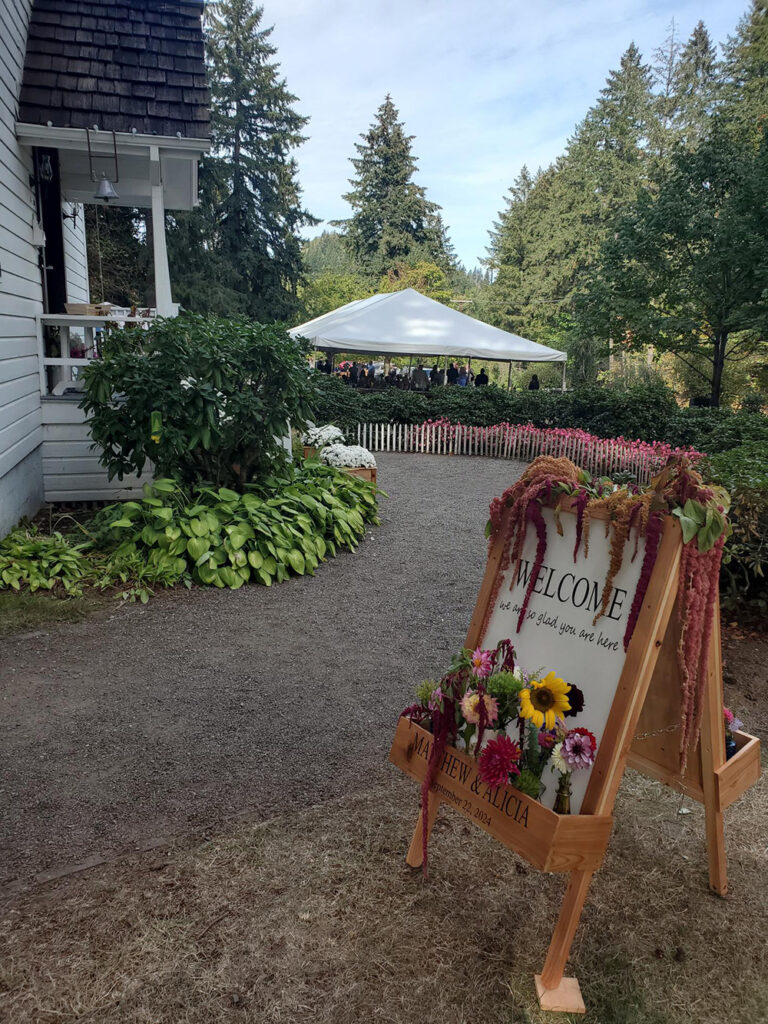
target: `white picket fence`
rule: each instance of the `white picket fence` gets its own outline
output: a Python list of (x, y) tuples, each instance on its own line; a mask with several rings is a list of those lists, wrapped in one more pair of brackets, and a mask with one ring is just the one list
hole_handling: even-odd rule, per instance
[[(527, 463), (540, 455), (566, 457), (592, 474), (610, 476), (618, 472), (631, 472), (640, 483), (646, 484), (664, 465), (671, 454), (682, 453), (663, 442), (630, 441), (623, 438), (603, 439), (582, 431), (556, 428), (536, 428), (529, 424), (500, 423), (486, 428), (435, 420), (420, 424), (384, 423), (364, 423), (357, 426), (357, 443), (373, 451), (405, 452), (446, 455), (465, 455), (516, 460)], [(699, 453), (685, 451), (684, 454), (695, 456)]]

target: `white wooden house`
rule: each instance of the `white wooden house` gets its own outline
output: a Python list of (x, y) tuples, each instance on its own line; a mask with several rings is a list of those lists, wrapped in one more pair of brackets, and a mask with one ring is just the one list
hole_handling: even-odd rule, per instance
[(77, 394), (65, 394), (67, 382), (94, 350), (94, 338), (106, 322), (98, 317), (68, 315), (66, 305), (89, 302), (83, 204), (105, 201), (96, 197), (108, 193), (112, 204), (152, 210), (156, 311), (162, 315), (174, 315), (165, 241), (165, 209), (190, 209), (197, 201), (197, 163), (210, 146), (208, 95), (204, 66), (201, 0), (0, 0), (0, 537), (24, 515), (33, 515), (43, 502), (125, 497), (137, 480), (109, 481), (90, 440)]

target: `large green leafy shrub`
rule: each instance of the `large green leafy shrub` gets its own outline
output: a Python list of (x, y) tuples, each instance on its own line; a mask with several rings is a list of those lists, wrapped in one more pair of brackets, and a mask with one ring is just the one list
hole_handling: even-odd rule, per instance
[(768, 610), (768, 443), (757, 441), (751, 441), (710, 457), (708, 468), (713, 481), (727, 488), (731, 495), (731, 507), (729, 515), (733, 532), (725, 547), (721, 577), (721, 598), (726, 606), (732, 608), (744, 603), (764, 615)]
[(186, 314), (177, 318), (160, 320), (147, 331), (127, 330), (111, 334), (102, 359), (92, 361), (85, 371), (85, 392), (82, 404), (88, 414), (92, 436), (103, 449), (102, 461), (111, 477), (141, 471), (150, 460), (160, 477), (174, 477), (186, 485), (205, 483), (242, 487), (266, 475), (282, 456), (281, 438), (287, 434), (289, 421), (302, 422), (312, 414), (313, 378), (307, 371), (305, 343), (293, 340), (280, 325), (263, 325), (242, 318), (232, 319)]

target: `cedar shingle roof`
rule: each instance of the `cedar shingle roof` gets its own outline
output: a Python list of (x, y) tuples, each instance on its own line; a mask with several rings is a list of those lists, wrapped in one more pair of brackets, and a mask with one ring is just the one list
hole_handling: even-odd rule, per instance
[(19, 121), (42, 125), (50, 122), (57, 127), (91, 127), (98, 124), (99, 129), (162, 135), (207, 138), (209, 134), (209, 95), (206, 81), (201, 16), (204, 3), (187, 0), (33, 0), (20, 98)]

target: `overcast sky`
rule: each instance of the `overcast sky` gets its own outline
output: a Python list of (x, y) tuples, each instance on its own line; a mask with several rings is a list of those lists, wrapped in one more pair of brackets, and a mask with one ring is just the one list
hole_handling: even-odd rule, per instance
[(415, 136), (413, 150), (420, 163), (417, 181), (427, 189), (428, 197), (440, 205), (459, 258), (470, 268), (485, 254), (489, 228), (503, 204), (503, 196), (524, 163), (532, 170), (555, 159), (631, 41), (638, 45), (646, 62), (664, 41), (672, 18), (684, 39), (702, 18), (716, 43), (726, 40), (747, 7), (745, 0), (397, 0), (264, 0), (264, 25), (274, 25), (273, 39), (288, 87), (299, 99), (297, 110), (310, 117), (307, 142), (296, 152), (306, 207), (324, 221), (346, 217), (350, 210), (341, 198), (352, 170), (348, 160), (387, 92), (391, 94), (409, 133)]

